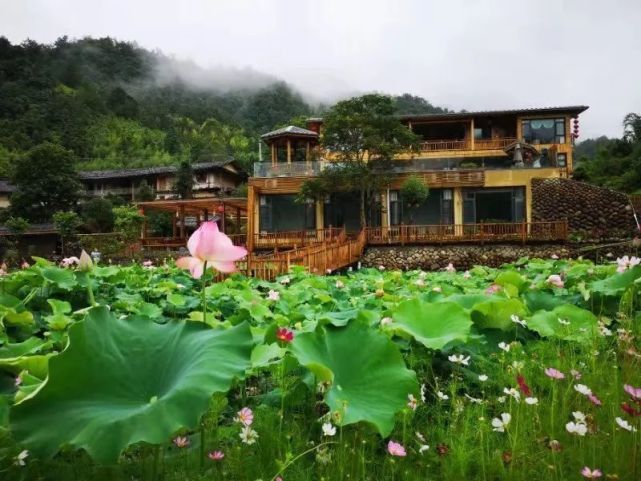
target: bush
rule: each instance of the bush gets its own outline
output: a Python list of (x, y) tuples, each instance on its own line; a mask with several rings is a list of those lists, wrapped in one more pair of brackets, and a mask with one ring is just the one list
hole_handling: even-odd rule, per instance
[(87, 230), (92, 233), (97, 233), (112, 232), (114, 225), (114, 215), (113, 211), (114, 205), (109, 199), (103, 198), (95, 198), (83, 204), (81, 212), (84, 223)]

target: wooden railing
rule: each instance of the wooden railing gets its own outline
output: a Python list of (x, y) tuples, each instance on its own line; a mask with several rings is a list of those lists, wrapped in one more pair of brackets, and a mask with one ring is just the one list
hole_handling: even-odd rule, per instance
[(291, 266), (301, 266), (306, 268), (309, 272), (321, 274), (345, 267), (358, 261), (363, 252), (367, 241), (365, 230), (362, 230), (356, 238), (352, 239), (343, 234), (325, 242), (315, 244), (274, 253), (258, 255), (250, 252), (246, 259), (237, 263), (239, 271), (248, 276), (271, 280), (290, 271)]
[(323, 228), (325, 229), (273, 232), (265, 232), (254, 234), (254, 248), (260, 248), (298, 247), (333, 241), (345, 236), (345, 230), (342, 228), (331, 228)]
[(568, 232), (568, 225), (566, 219), (561, 221), (505, 223), (456, 224), (446, 225), (402, 225), (387, 227), (366, 228), (367, 242), (374, 245), (395, 244), (421, 244), (467, 242), (493, 242), (516, 241), (524, 243), (528, 241), (562, 241), (567, 240)]
[(482, 139), (474, 140), (474, 146), (469, 139), (457, 140), (437, 140), (425, 141), (420, 143), (420, 151), (436, 151), (445, 150), (449, 151), (454, 150), (501, 150), (516, 141), (516, 138), (507, 137), (509, 138)]

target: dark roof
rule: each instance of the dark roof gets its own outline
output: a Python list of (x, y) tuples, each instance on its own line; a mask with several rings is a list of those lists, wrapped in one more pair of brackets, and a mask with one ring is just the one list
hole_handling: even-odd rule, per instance
[(517, 109), (495, 110), (478, 111), (468, 112), (457, 112), (429, 114), (403, 115), (399, 117), (403, 120), (422, 120), (445, 119), (454, 119), (487, 116), (514, 115), (546, 114), (565, 113), (569, 113), (577, 115), (588, 109), (588, 106), (579, 105), (577, 106), (560, 106), (550, 107), (528, 108)]
[[(574, 106), (561, 106), (515, 109), (493, 110), (462, 112), (434, 113), (426, 114), (407, 114), (398, 116), (402, 120), (428, 120), (451, 119), (460, 119), (472, 117), (525, 114), (523, 115), (538, 114), (571, 113), (577, 115), (583, 112), (589, 108), (588, 106), (580, 105)], [(323, 118), (308, 118), (307, 122), (322, 122)]]
[(17, 189), (13, 185), (8, 182), (10, 181), (0, 179), (0, 193), (11, 193), (15, 191)]
[[(177, 171), (180, 166), (172, 165), (167, 166), (159, 166), (143, 168), (103, 170), (83, 171), (78, 173), (82, 180), (103, 179), (141, 177), (169, 173), (173, 173)], [(221, 161), (214, 161), (192, 164), (191, 168), (194, 171), (208, 170), (216, 168), (222, 168), (234, 162), (233, 160), (225, 160)]]
[[(57, 229), (55, 228), (54, 224), (50, 223), (36, 223), (30, 224), (24, 234), (25, 235), (40, 235), (53, 234), (57, 233)], [(0, 236), (5, 236), (11, 233), (9, 229), (5, 226), (3, 224), (0, 228)]]
[(262, 139), (267, 139), (280, 136), (287, 135), (293, 136), (312, 137), (318, 137), (318, 133), (307, 129), (291, 125), (286, 127), (275, 130), (262, 135), (261, 136)]

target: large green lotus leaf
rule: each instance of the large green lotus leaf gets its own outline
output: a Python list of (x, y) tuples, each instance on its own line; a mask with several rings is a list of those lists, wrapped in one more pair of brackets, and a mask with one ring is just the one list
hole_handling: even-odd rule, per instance
[(41, 388), (12, 409), (10, 419), (15, 439), (40, 456), (52, 456), (63, 444), (79, 449), (84, 449), (96, 460), (102, 462), (116, 461), (122, 450), (133, 443), (142, 442), (157, 444), (165, 442), (171, 434), (184, 427), (193, 429), (206, 408), (212, 393), (228, 391), (235, 377), (242, 377), (249, 366), (252, 342), (249, 328), (245, 323), (228, 330), (213, 330), (203, 324), (188, 322), (172, 322), (161, 325), (143, 317), (120, 319), (113, 316), (104, 306), (91, 309), (85, 320), (74, 324), (69, 330), (69, 344), (66, 350), (50, 360), (48, 378)]
[[(529, 328), (543, 337), (556, 337), (564, 340), (575, 341), (586, 341), (591, 339), (597, 334), (598, 328), (598, 324), (596, 316), (592, 312), (570, 304), (565, 304), (555, 308), (551, 311), (537, 311), (527, 322)], [(570, 323), (568, 324), (559, 322), (559, 319)]]
[(506, 331), (513, 329), (515, 325), (510, 318), (513, 314), (523, 318), (526, 314), (526, 310), (521, 300), (512, 298), (512, 299), (492, 298), (488, 300), (477, 304), (473, 307), (472, 314), (472, 320), (480, 329), (498, 329)]
[(399, 304), (392, 316), (395, 321), (393, 327), (409, 334), (425, 346), (432, 349), (441, 349), (448, 344), (454, 341), (466, 342), (472, 325), (469, 313), (463, 307), (451, 302), (427, 303), (415, 298)]
[(69, 290), (74, 287), (77, 283), (74, 274), (71, 270), (63, 269), (56, 267), (46, 267), (41, 269), (41, 273), (43, 278), (47, 280), (56, 285), (62, 289)]
[(593, 282), (590, 287), (592, 291), (608, 296), (612, 296), (619, 295), (623, 292), (638, 279), (641, 277), (641, 266), (636, 266), (621, 273), (616, 273), (602, 280)]
[(346, 425), (363, 421), (373, 424), (382, 436), (387, 436), (394, 427), (394, 415), (406, 405), (408, 393), (416, 394), (418, 389), (416, 374), (407, 368), (398, 347), (384, 334), (371, 328), (360, 322), (354, 321), (342, 328), (328, 326), (311, 333), (298, 334), (291, 345), (291, 350), (300, 363), (312, 371), (319, 381), (330, 381), (331, 385), (326, 392), (325, 401), (333, 412), (338, 412), (341, 417), (339, 424)]
[(527, 284), (527, 280), (520, 274), (516, 271), (510, 270), (500, 272), (493, 282), (504, 287), (508, 285), (512, 285), (516, 287), (521, 292), (526, 284)]

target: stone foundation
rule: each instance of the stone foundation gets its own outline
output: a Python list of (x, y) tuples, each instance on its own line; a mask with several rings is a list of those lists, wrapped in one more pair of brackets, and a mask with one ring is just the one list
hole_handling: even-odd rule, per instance
[(451, 263), (459, 270), (469, 269), (476, 265), (499, 267), (503, 264), (513, 262), (524, 256), (546, 259), (556, 255), (560, 258), (576, 258), (580, 256), (601, 262), (610, 262), (623, 255), (637, 255), (636, 249), (629, 244), (618, 246), (603, 246), (598, 249), (585, 252), (579, 252), (579, 248), (586, 245), (567, 244), (561, 245), (467, 245), (368, 247), (361, 259), (362, 267), (376, 267), (383, 266), (387, 269), (397, 269), (406, 270), (419, 269), (431, 271), (441, 270)]

